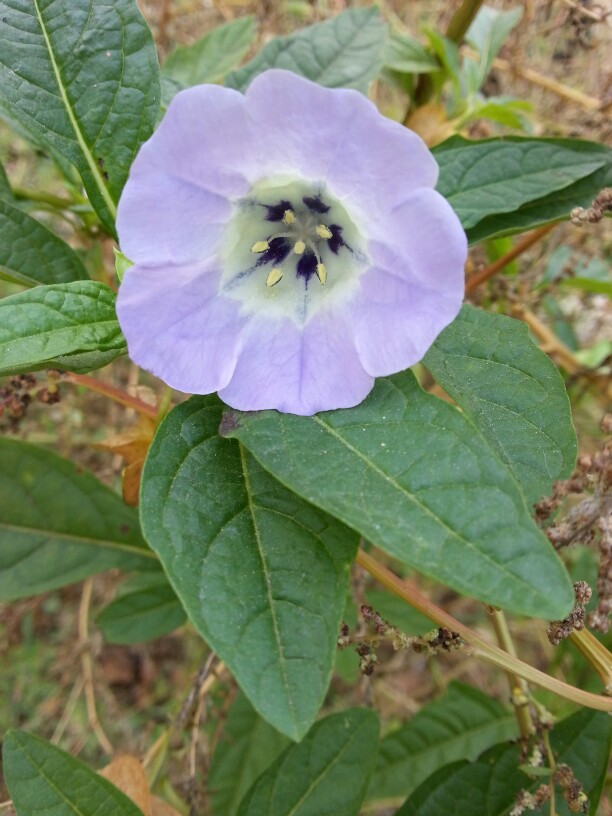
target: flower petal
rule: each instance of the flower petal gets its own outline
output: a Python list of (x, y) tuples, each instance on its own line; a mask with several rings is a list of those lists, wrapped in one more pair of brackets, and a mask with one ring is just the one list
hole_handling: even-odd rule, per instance
[(448, 203), (434, 191), (424, 190), (395, 209), (388, 219), (386, 240), (372, 241), (367, 248), (374, 265), (360, 280), (360, 290), (350, 305), (351, 317), (356, 345), (362, 365), (372, 376), (385, 376), (406, 368), (420, 361), (439, 333), (458, 315), (464, 292), (464, 266), (467, 255), (467, 239), (458, 219)]
[(275, 172), (297, 172), (301, 177), (317, 181), (327, 181), (334, 196), (348, 199), (368, 217), (377, 212), (381, 203), (386, 210), (407, 197), (413, 189), (435, 186), (439, 167), (419, 136), (399, 124), (382, 116), (375, 106), (360, 93), (351, 89), (325, 88), (288, 71), (274, 69), (265, 72), (254, 79), (246, 93), (247, 110), (253, 129), (253, 139), (265, 144), (267, 155), (274, 158)]
[(250, 188), (250, 177), (257, 173), (259, 146), (251, 143), (245, 115), (245, 99), (241, 93), (214, 85), (201, 85), (181, 92), (175, 96), (157, 130), (141, 148), (133, 164), (118, 206), (117, 227), (122, 251), (133, 261), (147, 265), (188, 262), (209, 257), (216, 247), (223, 223), (227, 222), (231, 212), (230, 200), (245, 194)]
[(117, 311), (119, 322), (127, 340), (129, 355), (134, 362), (157, 376), (173, 388), (184, 392), (204, 394), (211, 393), (225, 386), (232, 376), (236, 362), (239, 333), (245, 321), (239, 316), (239, 303), (218, 294), (219, 274), (211, 264), (197, 264), (192, 266), (170, 267), (154, 267), (134, 266), (127, 270), (119, 290), (117, 300)]
[(276, 409), (285, 412), (303, 415), (311, 415), (319, 411), (355, 406), (364, 399), (373, 386), (373, 378), (365, 372), (358, 359), (349, 330), (340, 316), (329, 314), (320, 314), (301, 328), (288, 319), (274, 321), (255, 318), (243, 334), (241, 351), (231, 381), (218, 395), (232, 407), (242, 410)]

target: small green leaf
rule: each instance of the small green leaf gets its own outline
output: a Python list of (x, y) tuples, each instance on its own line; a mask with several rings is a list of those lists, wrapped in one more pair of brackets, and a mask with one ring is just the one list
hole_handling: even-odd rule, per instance
[(3, 165), (0, 162), (0, 199), (6, 201), (10, 203), (14, 203), (14, 197), (10, 183)]
[(121, 282), (125, 273), (130, 267), (134, 265), (132, 261), (127, 258), (117, 247), (113, 247), (113, 250), (115, 258), (115, 268), (117, 277), (120, 283)]
[(161, 559), (172, 584), (195, 627), (228, 666), (257, 711), (282, 732), (299, 740), (312, 724), (325, 695), (332, 670), (339, 624), (344, 606), (349, 567), (358, 543), (355, 535), (329, 517), (306, 504), (273, 480), (239, 444), (217, 435), (223, 407), (216, 397), (195, 397), (175, 408), (160, 425), (143, 470), (140, 509), (144, 534)]
[(305, 417), (266, 411), (247, 413), (228, 411), (224, 425), (228, 435), (239, 439), (274, 476), (297, 494), (345, 522), (378, 547), (421, 572), (465, 594), (519, 613), (550, 618), (564, 617), (572, 604), (573, 592), (565, 569), (545, 536), (536, 528), (513, 476), (486, 441), (454, 407), (423, 392), (410, 371), (389, 378), (379, 379), (369, 397), (359, 407)]
[(572, 423), (569, 401), (562, 378), (549, 357), (532, 342), (526, 324), (508, 317), (490, 314), (470, 306), (464, 306), (456, 320), (441, 333), (423, 361), (441, 386), (458, 404), (514, 474), (529, 503), (533, 504), (550, 492), (554, 481), (568, 477), (573, 470), (577, 452), (577, 442)]
[(158, 568), (157, 560), (141, 538), (137, 516), (134, 510), (126, 506), (120, 497), (88, 473), (53, 453), (20, 441), (5, 438), (0, 440), (0, 599), (5, 600), (29, 596), (70, 584), (90, 575), (112, 568), (150, 570)]
[(240, 805), (237, 816), (321, 816), (326, 813), (335, 816), (357, 816), (375, 763), (378, 744), (378, 721), (374, 712), (364, 709), (351, 709), (326, 718), (315, 724), (301, 743), (289, 747), (255, 783)]
[[(507, 816), (520, 789), (535, 791), (544, 781), (540, 778), (532, 779), (520, 770), (520, 757), (517, 745), (498, 745), (484, 753), (476, 762), (462, 761), (443, 767), (423, 782), (398, 811), (396, 816), (448, 816), (449, 812), (456, 816)], [(612, 733), (612, 722), (607, 714), (586, 709), (567, 718), (554, 727), (550, 737), (552, 749), (557, 762), (569, 765), (582, 785), (589, 799), (589, 815), (596, 816), (608, 765)], [(556, 808), (557, 816), (571, 816), (561, 791), (557, 787)]]
[(28, 131), (62, 155), (78, 169), (93, 205), (107, 229), (113, 234), (116, 205), (138, 147), (152, 132), (156, 119), (160, 95), (156, 50), (150, 32), (134, 0), (92, 0), (86, 4), (79, 0), (0, 0), (0, 40), (3, 44), (0, 59), (0, 104)]
[(538, 139), (511, 137), (472, 142), (455, 135), (432, 151), (441, 169), (437, 189), (453, 206), (465, 229), (473, 227), (486, 217), (514, 212), (527, 203), (568, 187), (604, 166), (612, 152), (602, 153), (598, 145), (594, 151), (589, 149), (590, 143), (570, 140)]
[[(79, 370), (84, 370), (83, 360), (97, 361), (102, 353), (106, 363), (126, 352), (126, 344), (115, 315), (115, 294), (107, 285), (93, 281), (76, 281), (76, 282), (37, 287), (0, 300), (0, 376), (51, 367), (74, 370), (73, 360)], [(93, 353), (93, 357), (83, 359), (83, 355)], [(86, 371), (97, 366), (92, 364)]]
[(220, 81), (232, 69), (239, 64), (251, 45), (255, 35), (255, 18), (251, 15), (237, 18), (212, 30), (191, 45), (185, 47), (179, 46), (169, 55), (162, 67), (162, 76), (174, 81), (180, 86), (187, 87), (202, 83), (212, 83)]
[(444, 696), (427, 704), (402, 727), (392, 732), (381, 741), (376, 769), (367, 794), (367, 800), (384, 800), (407, 796), (435, 771), (451, 762), (462, 759), (474, 760), (486, 749), (498, 742), (517, 738), (517, 729), (515, 716), (490, 697), (468, 686), (453, 681), (449, 686)]
[[(524, 10), (520, 7), (502, 11), (483, 4), (465, 36), (466, 41), (478, 52), (479, 56), (475, 80), (469, 90), (474, 93), (479, 90), (490, 72), (493, 62), (511, 31), (518, 25)], [(475, 64), (471, 60), (465, 64)]]
[(440, 66), (430, 51), (418, 40), (393, 31), (386, 44), (384, 52), (384, 67), (395, 72), (411, 74), (432, 73), (440, 70)]
[(235, 816), (243, 796), (253, 783), (291, 742), (258, 715), (243, 694), (238, 692), (230, 708), (227, 720), (213, 756), (208, 779), (209, 796), (214, 816)]
[(78, 256), (71, 247), (37, 221), (10, 204), (0, 200), (0, 230), (2, 237), (0, 244), (0, 277), (25, 286), (35, 286), (39, 284), (55, 284), (88, 279), (88, 275)]
[[(106, 640), (112, 643), (123, 644), (141, 643), (168, 634), (184, 624), (186, 615), (176, 595), (164, 575), (154, 573), (150, 575), (136, 576), (139, 580), (133, 589), (130, 581), (122, 586), (119, 597), (105, 607), (98, 617), (96, 621)], [(146, 577), (146, 583), (141, 579)]]
[(243, 91), (255, 76), (270, 68), (282, 68), (298, 74), (327, 87), (340, 87), (353, 88), (365, 92), (382, 67), (383, 53), (387, 35), (387, 28), (376, 7), (348, 9), (330, 20), (312, 25), (286, 37), (276, 37), (261, 50), (257, 56), (243, 67), (229, 74), (226, 80), (226, 86)]
[(113, 785), (81, 762), (58, 748), (35, 736), (21, 731), (8, 731), (3, 746), (3, 767), (7, 785), (17, 816), (143, 816), (142, 811), (127, 797)]

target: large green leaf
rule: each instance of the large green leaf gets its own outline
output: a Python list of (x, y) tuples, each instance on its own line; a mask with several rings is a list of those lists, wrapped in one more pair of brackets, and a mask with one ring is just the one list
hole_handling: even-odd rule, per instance
[(267, 44), (252, 61), (227, 76), (226, 85), (243, 91), (255, 76), (269, 68), (280, 68), (289, 70), (327, 87), (341, 87), (354, 88), (365, 92), (382, 67), (384, 48), (387, 36), (387, 28), (376, 7), (348, 9), (330, 20), (312, 25), (286, 37), (276, 37)]
[(9, 731), (3, 744), (3, 767), (7, 785), (17, 816), (143, 816), (142, 811), (116, 787), (78, 760), (58, 748), (35, 736), (21, 731)]
[[(515, 802), (516, 794), (523, 788), (533, 791), (549, 778), (538, 777), (534, 780), (518, 769), (520, 759), (517, 745), (498, 745), (485, 753), (474, 763), (463, 761), (443, 767), (426, 780), (397, 812), (396, 816), (448, 816), (449, 812), (457, 816), (506, 816)], [(596, 816), (609, 760), (612, 731), (612, 722), (607, 714), (586, 709), (578, 712), (555, 726), (551, 735), (551, 744), (557, 763), (569, 764), (589, 797), (589, 815)], [(571, 816), (559, 788), (556, 799), (556, 813), (560, 816)]]
[(163, 572), (139, 575), (122, 585), (118, 597), (103, 609), (96, 621), (106, 640), (112, 643), (125, 644), (141, 643), (161, 636), (171, 632), (183, 624), (186, 619), (184, 610)]
[(252, 43), (255, 33), (255, 19), (251, 14), (233, 20), (212, 30), (191, 45), (178, 47), (168, 56), (162, 67), (162, 75), (176, 82), (183, 87), (193, 86), (197, 84), (218, 82), (241, 61)]
[(0, 440), (0, 599), (4, 600), (32, 595), (69, 584), (90, 575), (115, 567), (148, 570), (157, 568), (157, 560), (141, 539), (136, 512), (125, 505), (120, 497), (88, 473), (55, 454), (24, 442), (5, 438)]
[(500, 215), (493, 213), (481, 221), (474, 227), (467, 230), (468, 240), (472, 243), (479, 242), (491, 237), (501, 236), (524, 231), (557, 221), (568, 220), (571, 211), (575, 206), (588, 207), (601, 190), (612, 185), (612, 151), (605, 146), (587, 142), (589, 152), (598, 152), (606, 163), (592, 174), (575, 182), (566, 188), (526, 203), (517, 211)]
[(255, 783), (242, 802), (237, 816), (351, 816), (357, 816), (375, 763), (378, 744), (378, 721), (374, 712), (363, 709), (350, 709), (326, 718), (315, 725), (302, 742), (287, 749)]
[(573, 594), (567, 573), (545, 536), (536, 528), (513, 476), (483, 437), (453, 406), (423, 392), (410, 371), (378, 381), (368, 398), (358, 407), (305, 418), (266, 410), (247, 414), (229, 410), (224, 421), (225, 433), (242, 441), (258, 460), (290, 489), (355, 528), (362, 536), (407, 564), (469, 596), (520, 613), (548, 618), (563, 617), (572, 605)]
[(71, 162), (79, 171), (90, 199), (108, 230), (113, 232), (116, 204), (138, 147), (152, 132), (159, 104), (159, 80), (155, 47), (149, 30), (134, 0), (0, 0), (0, 103), (20, 124)]
[(513, 213), (528, 203), (569, 187), (574, 183), (591, 175), (609, 161), (612, 153), (598, 145), (578, 140), (556, 139), (538, 139), (515, 137), (489, 139), (475, 142), (457, 136), (445, 141), (433, 152), (441, 170), (437, 189), (452, 205), (466, 230), (475, 226), (486, 217)]
[(35, 286), (39, 284), (54, 284), (86, 279), (89, 277), (77, 254), (63, 241), (40, 223), (15, 207), (0, 199), (0, 231), (2, 238), (0, 245), (0, 277), (25, 286)]
[[(0, 376), (51, 367), (84, 370), (83, 360), (90, 360), (93, 369), (102, 353), (106, 363), (127, 351), (125, 341), (116, 318), (115, 307), (116, 294), (107, 285), (93, 281), (76, 281), (70, 283), (36, 287), (0, 300)], [(72, 357), (77, 365), (72, 366)]]
[(302, 738), (312, 723), (324, 698), (332, 670), (338, 629), (344, 605), (349, 566), (356, 549), (356, 536), (331, 518), (303, 502), (273, 480), (239, 444), (217, 435), (223, 407), (215, 396), (193, 398), (174, 409), (162, 423), (152, 445), (143, 471), (140, 510), (144, 534), (161, 559), (168, 575), (191, 620), (209, 644), (226, 663), (257, 710), (279, 730), (294, 738)]
[(441, 386), (458, 404), (514, 474), (529, 503), (534, 503), (550, 491), (554, 481), (568, 477), (573, 468), (577, 450), (576, 436), (572, 424), (569, 402), (562, 378), (548, 356), (534, 344), (524, 323), (504, 316), (491, 314), (465, 305), (456, 320), (440, 334), (423, 361)]
[(367, 795), (367, 799), (384, 800), (407, 796), (437, 769), (457, 760), (475, 760), (484, 750), (501, 741), (517, 738), (517, 727), (514, 715), (490, 697), (468, 686), (453, 681), (443, 697), (427, 704), (406, 724), (382, 739), (376, 768)]
[(277, 757), (290, 743), (287, 737), (281, 734), (258, 715), (243, 694), (239, 692), (232, 704), (217, 747), (213, 756), (207, 784), (211, 806), (214, 816), (235, 816), (243, 796), (257, 778)]

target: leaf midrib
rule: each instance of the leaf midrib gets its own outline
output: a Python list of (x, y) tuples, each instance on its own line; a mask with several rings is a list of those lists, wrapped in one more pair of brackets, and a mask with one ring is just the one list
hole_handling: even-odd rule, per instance
[(63, 84), (63, 80), (56, 60), (54, 52), (39, 5), (39, 0), (33, 0), (36, 14), (45, 43), (53, 70), (59, 92), (72, 128), (84, 158), (100, 192), (106, 206), (112, 218), (116, 220), (117, 210), (116, 205), (104, 183), (98, 167), (90, 153), (89, 148), (82, 133)]
[(108, 539), (77, 535), (73, 533), (67, 533), (46, 529), (41, 529), (34, 527), (27, 527), (0, 521), (0, 531), (5, 531), (11, 533), (19, 533), (36, 536), (43, 537), (47, 539), (51, 538), (64, 539), (74, 543), (81, 544), (88, 546), (100, 546), (108, 549), (126, 552), (132, 555), (141, 555), (147, 558), (157, 560), (157, 555), (151, 550), (145, 548), (141, 548), (137, 545), (123, 544), (119, 542)]
[(252, 520), (254, 535), (263, 570), (271, 618), (279, 659), (278, 663), (286, 693), (287, 702), (295, 734), (299, 734), (299, 726), (296, 715), (294, 703), (284, 658), (284, 650), (281, 640), (274, 602), (271, 592), (271, 583), (255, 513), (255, 504), (251, 487), (249, 474), (245, 456), (245, 447), (239, 442), (240, 460), (244, 481), (249, 513)]

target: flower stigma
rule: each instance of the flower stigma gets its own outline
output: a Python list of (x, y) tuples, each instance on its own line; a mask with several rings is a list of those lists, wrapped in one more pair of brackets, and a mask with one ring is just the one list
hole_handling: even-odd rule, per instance
[(323, 184), (300, 180), (282, 181), (268, 180), (256, 183), (248, 195), (236, 204), (235, 211), (225, 233), (221, 255), (224, 261), (221, 288), (224, 294), (241, 301), (244, 313), (259, 312), (279, 317), (286, 316), (303, 326), (313, 314), (349, 293), (355, 286), (368, 261), (355, 217), (349, 214), (345, 206), (328, 192)]

